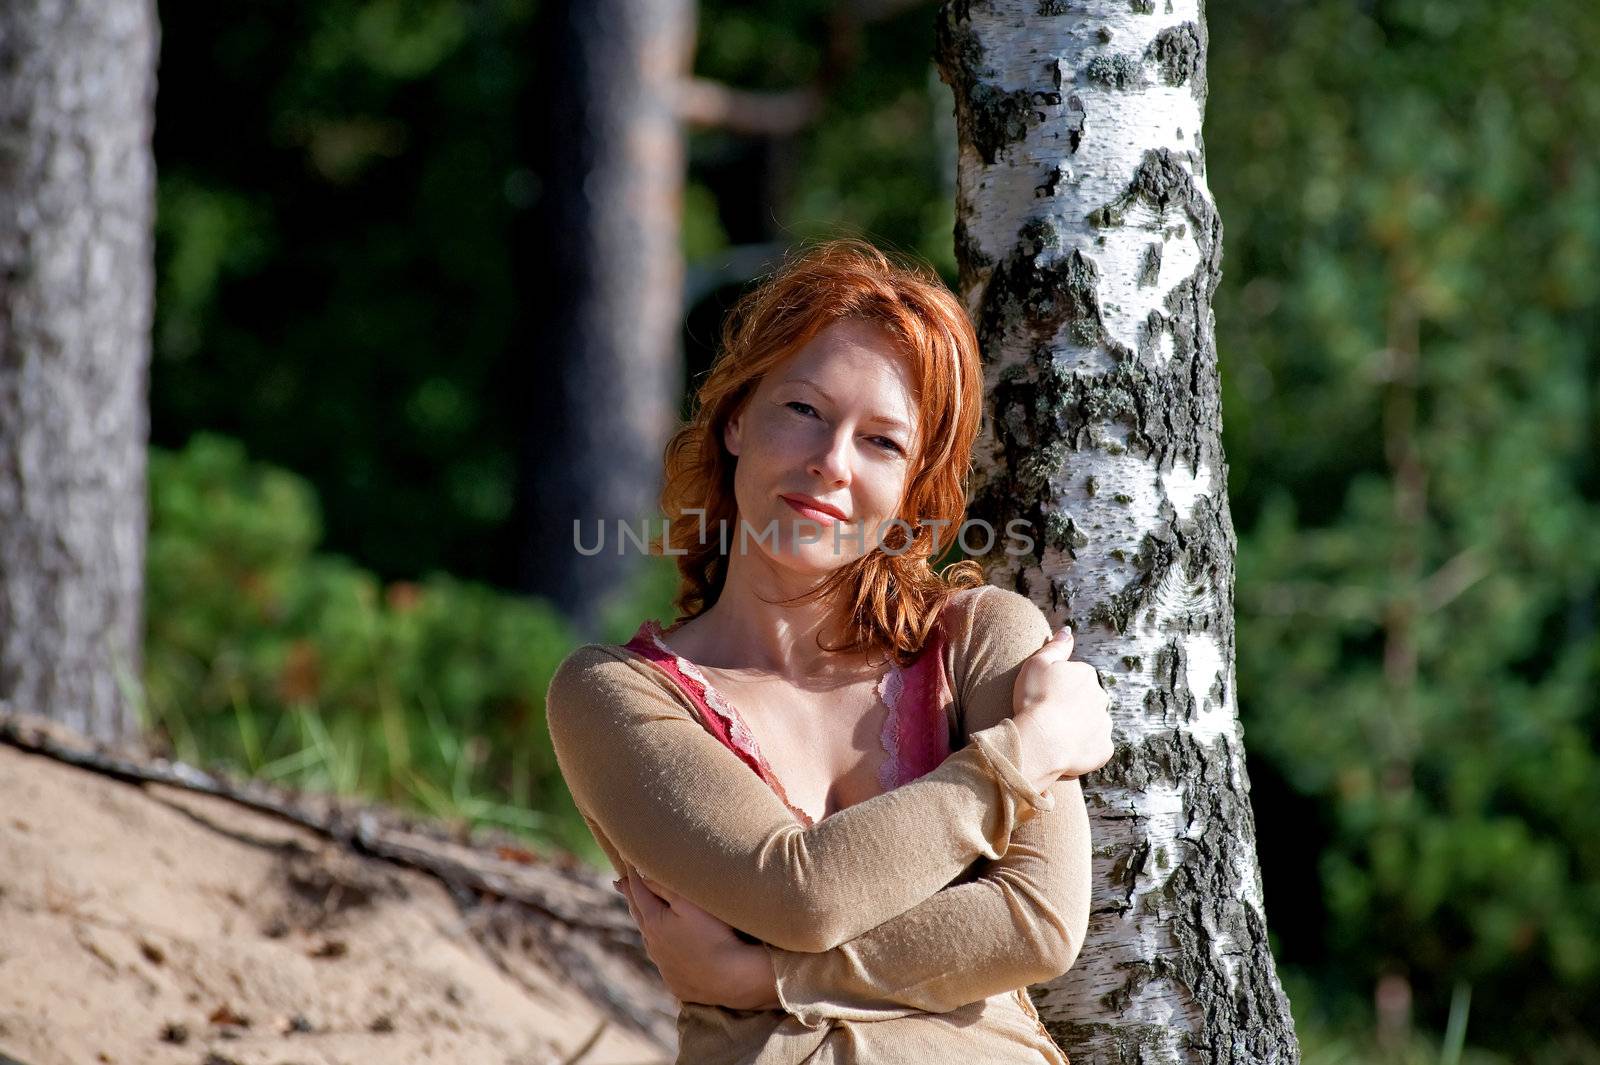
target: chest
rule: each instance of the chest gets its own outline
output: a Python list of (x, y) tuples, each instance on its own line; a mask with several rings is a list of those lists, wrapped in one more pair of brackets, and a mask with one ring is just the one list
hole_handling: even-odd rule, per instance
[(791, 804), (803, 810), (814, 822), (884, 791), (881, 775), (891, 754), (884, 744), (884, 728), (891, 712), (881, 693), (883, 676), (869, 676), (814, 691), (804, 691), (782, 682), (742, 680), (715, 674), (708, 678), (722, 696), (734, 705)]

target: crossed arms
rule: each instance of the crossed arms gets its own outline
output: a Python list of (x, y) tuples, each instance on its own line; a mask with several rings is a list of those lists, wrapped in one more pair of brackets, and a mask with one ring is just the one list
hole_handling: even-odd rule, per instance
[[(591, 644), (570, 656), (552, 682), (546, 711), (560, 766), (589, 825), (619, 871), (628, 863), (727, 923), (767, 942), (784, 1008), (809, 1025), (831, 1018), (880, 1019), (922, 1011), (941, 1012), (1057, 975), (1069, 968), (1083, 941), (1089, 905), (1089, 832), (1077, 781), (1060, 781), (1041, 795), (1016, 770), (1020, 738), (1010, 719), (1012, 682), (1020, 665), (1050, 637), (1049, 625), (1035, 606), (1017, 594), (990, 587), (964, 597), (949, 625), (952, 677), (969, 744), (922, 778), (841, 811), (808, 828), (799, 824), (765, 783), (703, 729), (679, 694), (649, 665), (618, 649)], [(988, 858), (971, 879), (952, 883), (979, 858)]]

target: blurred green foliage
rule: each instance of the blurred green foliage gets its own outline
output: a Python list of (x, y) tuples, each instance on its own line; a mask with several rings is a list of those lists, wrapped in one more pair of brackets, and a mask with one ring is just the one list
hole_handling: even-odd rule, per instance
[(222, 432), (244, 441), (252, 455), (306, 476), (323, 504), (329, 544), (391, 580), (436, 567), (469, 579), (506, 579), (513, 555), (502, 535), (512, 505), (519, 398), (507, 386), (510, 336), (518, 305), (508, 233), (536, 196), (538, 179), (527, 167), (518, 120), (527, 107), (533, 7), (522, 0), (307, 0), (219, 5), (198, 0), (161, 0), (162, 54), (156, 126), (158, 295), (151, 396), (153, 441), (177, 449), (195, 430)]
[[(1234, 518), (1240, 534), (1238, 671), (1269, 913), (1310, 1062), (1486, 1060), (1487, 1047), (1513, 1061), (1600, 1061), (1600, 877), (1600, 642), (1595, 633), (1600, 531), (1600, 162), (1600, 23), (1580, 0), (1212, 0), (1206, 152), (1227, 235), (1216, 309)], [(544, 831), (571, 822), (538, 717), (544, 679), (569, 640), (557, 619), (476, 586), (421, 572), (504, 581), (518, 397), (501, 387), (518, 300), (506, 235), (539, 194), (524, 134), (536, 9), (513, 0), (290, 0), (270, 8), (162, 0), (164, 50), (158, 121), (160, 297), (152, 406), (158, 443), (177, 448), (199, 429), (224, 432), (297, 477), (254, 465), (217, 439), (155, 458), (148, 679), (152, 713), (180, 748), (302, 783), (348, 784), (441, 809), (466, 807)], [(713, 0), (701, 5), (697, 73), (748, 88), (789, 89), (824, 69), (829, 48), (849, 56), (814, 127), (776, 143), (708, 131), (691, 136), (684, 244), (692, 263), (718, 263), (730, 248), (852, 229), (952, 270), (949, 94), (930, 71), (932, 3), (862, 29), (839, 48), (834, 3)], [(1407, 979), (1425, 1036), (1373, 1039), (1372, 988), (1387, 973)], [(667, 611), (671, 573), (652, 566), (610, 638)], [(685, 338), (691, 372), (703, 368), (726, 289), (694, 309)], [(319, 554), (314, 490), (327, 517), (327, 547), (357, 561)]]
[(1379, 4), (1213, 5), (1207, 164), (1228, 233), (1217, 314), (1235, 517), (1240, 526), (1238, 668), (1272, 918), (1288, 958), (1317, 966), (1322, 990), (1367, 994), (1380, 972), (1409, 977), (1421, 1016), (1441, 1025), (1456, 980), (1472, 986), (1475, 1034), (1526, 1056), (1529, 1032), (1591, 1032), (1600, 1021), (1600, 646), (1594, 618), (1600, 567), (1596, 407), (1600, 248), (1600, 169), (1591, 141), (1600, 124), (1600, 79), (1582, 57), (1600, 54), (1600, 30), (1587, 4), (1407, 0)]
[(418, 582), (385, 583), (341, 557), (315, 552), (320, 533), (316, 502), (303, 478), (248, 460), (237, 442), (199, 433), (182, 452), (152, 451), (150, 468), (151, 530), (148, 553), (145, 697), (148, 724), (183, 760), (218, 765), (300, 788), (366, 795), (458, 821), (513, 829), (566, 849), (598, 856), (558, 774), (543, 715), (544, 690), (574, 640), (563, 619), (545, 606), (436, 573)]

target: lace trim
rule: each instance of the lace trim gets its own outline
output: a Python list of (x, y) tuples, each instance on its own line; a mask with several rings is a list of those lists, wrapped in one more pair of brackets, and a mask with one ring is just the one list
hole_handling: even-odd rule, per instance
[(714, 687), (695, 664), (673, 652), (661, 639), (662, 631), (658, 623), (651, 622), (646, 632), (656, 648), (673, 659), (679, 671), (694, 681), (701, 690), (701, 694), (708, 706), (722, 718), (728, 727), (730, 735), (739, 747), (765, 765), (765, 759), (761, 756), (754, 737), (741, 717), (733, 707)]
[[(891, 791), (935, 767), (948, 752), (948, 742), (940, 742), (935, 750), (917, 750), (915, 759), (907, 748), (905, 698), (908, 688), (933, 701), (929, 711), (937, 717), (942, 706), (937, 685), (930, 690), (925, 672), (928, 665), (943, 672), (937, 641), (922, 660), (907, 669), (890, 660), (888, 670), (875, 685), (876, 695), (887, 710), (880, 733), (880, 744), (887, 755), (876, 776), (882, 793)], [(642, 631), (659, 654), (672, 661), (677, 671), (698, 688), (703, 703), (721, 719), (733, 744), (759, 768), (759, 773), (803, 824), (815, 824), (810, 815), (793, 804), (736, 707), (719, 692), (696, 664), (684, 658), (663, 643), (664, 628), (653, 618), (642, 625)], [(914, 684), (910, 670), (919, 669), (920, 682)], [(918, 767), (917, 761), (932, 761)]]
[(883, 792), (894, 790), (901, 782), (902, 717), (900, 707), (905, 687), (905, 672), (891, 659), (889, 671), (881, 678), (876, 687), (877, 695), (888, 710), (880, 734), (880, 743), (888, 757), (879, 769), (878, 782)]
[(760, 767), (759, 773), (788, 809), (807, 826), (815, 824), (810, 815), (791, 802), (771, 766), (760, 750), (754, 735), (749, 729), (736, 709), (710, 682), (695, 664), (672, 651), (661, 639), (664, 631), (654, 619), (644, 622), (644, 631), (656, 649), (672, 660), (678, 671), (693, 682), (700, 690), (701, 697), (707, 706), (723, 720), (734, 744)]

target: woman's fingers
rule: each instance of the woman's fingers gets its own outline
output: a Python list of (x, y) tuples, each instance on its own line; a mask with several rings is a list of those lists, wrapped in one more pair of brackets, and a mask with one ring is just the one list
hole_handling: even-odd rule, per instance
[(612, 882), (614, 886), (623, 897), (636, 926), (643, 927), (642, 921), (633, 900), (626, 878), (621, 878)]
[(1075, 648), (1075, 640), (1071, 628), (1064, 626), (1055, 633), (1039, 650), (1035, 652), (1033, 657), (1058, 661), (1069, 660)]
[(676, 901), (679, 896), (663, 885), (639, 873), (638, 877), (648, 890), (670, 905)]
[(646, 885), (641, 874), (629, 865), (627, 876), (629, 891), (629, 897), (638, 914), (648, 920), (653, 920), (659, 916), (661, 912), (667, 909), (667, 904)]
[(642, 887), (639, 876), (631, 865), (625, 865), (623, 875), (613, 881), (613, 886), (623, 896), (633, 920), (642, 930), (647, 915), (654, 917), (654, 912), (649, 908), (652, 901), (659, 908), (661, 904), (649, 890)]

